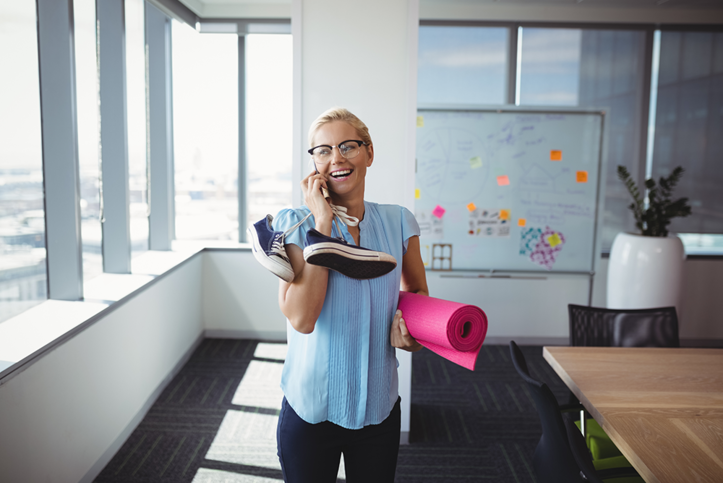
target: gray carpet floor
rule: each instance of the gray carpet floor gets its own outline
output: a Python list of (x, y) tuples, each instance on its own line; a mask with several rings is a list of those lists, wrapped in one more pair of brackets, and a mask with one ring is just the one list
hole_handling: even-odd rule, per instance
[[(278, 386), (286, 348), (285, 344), (267, 343), (249, 340), (205, 339), (184, 367), (165, 389), (143, 420), (95, 481), (99, 483), (113, 482), (276, 483), (282, 481), (275, 440), (276, 423), (282, 395)], [(396, 483), (489, 482), (535, 483), (531, 457), (542, 431), (531, 396), (512, 366), (507, 346), (483, 345), (475, 372), (464, 369), (425, 349), (413, 355), (410, 444), (400, 447)], [(543, 359), (541, 346), (522, 346), (532, 376), (547, 383), (561, 402), (567, 399), (568, 390)], [(338, 481), (345, 481), (342, 461)]]

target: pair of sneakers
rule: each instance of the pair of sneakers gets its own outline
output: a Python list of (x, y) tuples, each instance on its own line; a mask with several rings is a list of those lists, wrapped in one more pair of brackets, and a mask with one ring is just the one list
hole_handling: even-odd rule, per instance
[[(304, 258), (307, 263), (328, 268), (354, 279), (370, 279), (385, 275), (394, 269), (397, 264), (395, 257), (385, 253), (351, 245), (341, 238), (332, 238), (312, 229), (307, 232)], [(284, 232), (274, 231), (272, 225), (273, 217), (269, 215), (248, 227), (247, 233), (252, 242), (252, 251), (255, 257), (262, 265), (287, 283), (291, 283), (294, 278), (294, 272), (284, 246), (284, 238), (296, 229), (311, 216), (310, 212), (304, 219)], [(358, 223), (358, 219), (345, 214), (347, 208), (331, 205), (335, 216), (353, 227)]]

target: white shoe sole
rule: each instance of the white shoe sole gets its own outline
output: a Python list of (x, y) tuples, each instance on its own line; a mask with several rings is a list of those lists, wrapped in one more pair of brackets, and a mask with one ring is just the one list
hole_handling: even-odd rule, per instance
[(358, 279), (370, 279), (385, 275), (395, 269), (397, 265), (396, 259), (390, 255), (383, 252), (360, 250), (356, 247), (333, 243), (316, 243), (305, 248), (304, 257), (307, 263), (331, 269), (351, 278)]
[(247, 233), (252, 242), (252, 252), (256, 260), (265, 268), (286, 282), (291, 283), (295, 276), (293, 269), (284, 263), (267, 256), (263, 249), (262, 249), (255, 229), (248, 227)]

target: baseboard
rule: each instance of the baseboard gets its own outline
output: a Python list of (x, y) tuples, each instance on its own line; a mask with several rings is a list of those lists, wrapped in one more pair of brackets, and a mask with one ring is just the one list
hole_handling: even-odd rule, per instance
[(486, 337), (484, 341), (484, 345), (509, 345), (509, 342), (513, 340), (519, 345), (523, 345), (560, 346), (560, 345), (565, 346), (569, 345), (569, 337), (537, 337), (498, 336), (493, 336), (491, 337)]
[(408, 445), (409, 443), (409, 431), (402, 431), (400, 434), (400, 445)]
[(128, 424), (90, 469), (80, 481), (80, 483), (92, 483), (120, 449), (144, 418), (163, 391), (184, 366), (204, 339), (204, 335), (202, 333), (184, 354), (171, 371), (150, 395), (142, 407)]
[(287, 335), (285, 331), (264, 331), (242, 330), (214, 329), (206, 329), (204, 334), (206, 338), (235, 339), (257, 340), (275, 342), (287, 342)]

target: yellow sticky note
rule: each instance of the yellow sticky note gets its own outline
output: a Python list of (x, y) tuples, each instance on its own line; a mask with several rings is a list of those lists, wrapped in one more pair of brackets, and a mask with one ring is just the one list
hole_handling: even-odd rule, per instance
[(506, 186), (510, 184), (509, 178), (508, 175), (499, 175), (501, 176), (497, 176), (497, 182), (499, 186)]
[(561, 161), (562, 159), (562, 151), (560, 150), (551, 150), (550, 153), (550, 160), (553, 161)]
[(588, 172), (586, 171), (577, 171), (576, 174), (576, 179), (577, 183), (587, 183), (588, 181)]
[(470, 203), (467, 205), (467, 209), (471, 212), (475, 210), (476, 210), (476, 205), (474, 203)]
[(419, 128), (420, 127), (424, 127), (424, 117), (422, 116), (417, 116), (416, 126)]
[(415, 190), (415, 199), (420, 199), (421, 195), (420, 194), (420, 189), (418, 188), (416, 189)]
[(477, 156), (470, 158), (469, 162), (472, 169), (477, 169), (482, 167), (483, 163), (481, 157)]
[(510, 213), (508, 209), (501, 209), (500, 212), (500, 219), (503, 220), (509, 220), (509, 217)]
[(548, 237), (547, 240), (551, 248), (552, 247), (553, 248), (561, 243), (562, 241), (557, 233), (554, 233)]
[(518, 221), (518, 226), (523, 227), (526, 225), (526, 219), (522, 218), (519, 218)]

